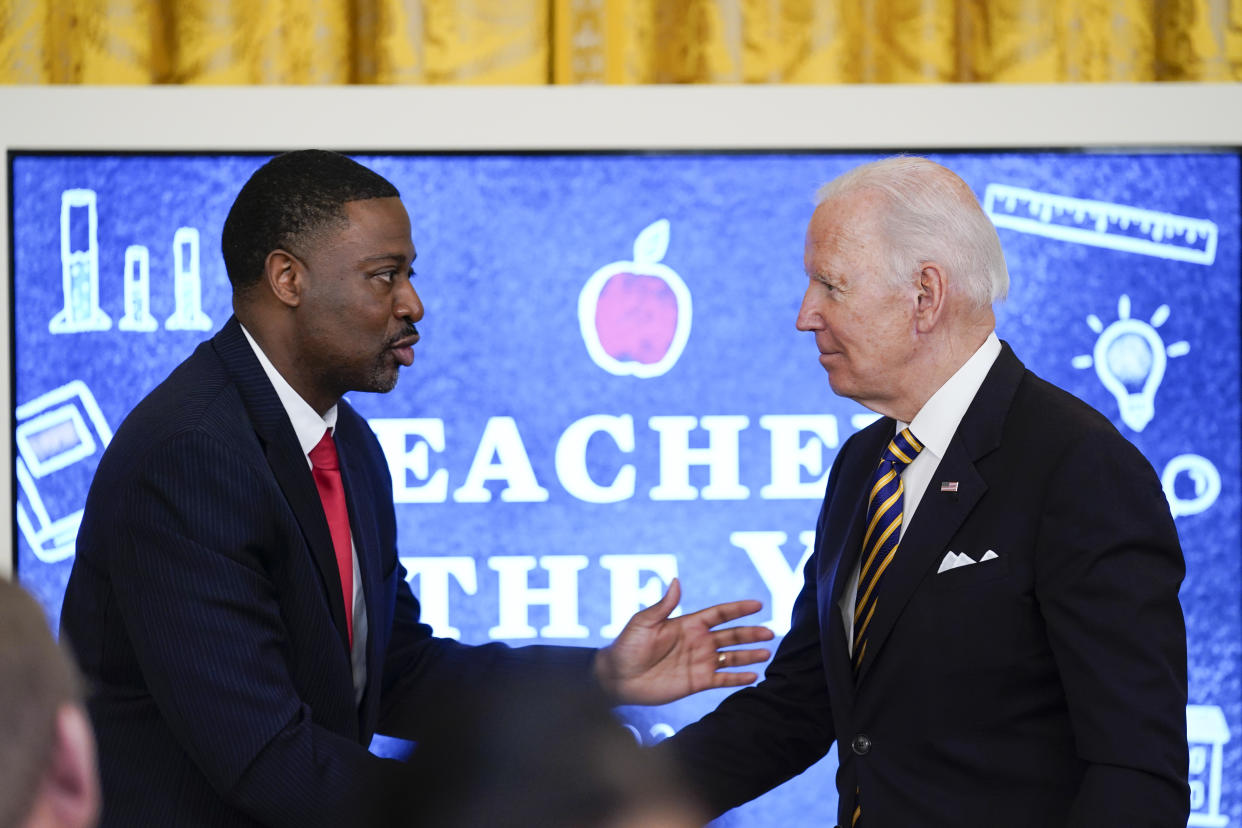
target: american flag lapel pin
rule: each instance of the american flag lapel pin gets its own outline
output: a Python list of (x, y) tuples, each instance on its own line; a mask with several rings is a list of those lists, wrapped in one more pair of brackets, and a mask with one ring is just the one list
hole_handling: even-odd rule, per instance
[(958, 481), (942, 481), (940, 484), (940, 492), (946, 492), (957, 493), (959, 489), (959, 485)]

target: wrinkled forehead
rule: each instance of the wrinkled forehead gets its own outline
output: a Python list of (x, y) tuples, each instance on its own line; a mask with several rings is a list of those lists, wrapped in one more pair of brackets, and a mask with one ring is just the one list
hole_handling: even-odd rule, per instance
[(857, 190), (828, 198), (817, 206), (808, 224), (806, 238), (806, 253), (809, 258), (815, 250), (848, 246), (874, 246), (883, 241), (884, 200), (882, 195), (872, 190)]

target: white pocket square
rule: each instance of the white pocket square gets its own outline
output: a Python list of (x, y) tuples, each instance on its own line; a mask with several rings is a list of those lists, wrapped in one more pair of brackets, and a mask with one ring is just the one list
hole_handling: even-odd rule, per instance
[(973, 565), (997, 559), (999, 557), (993, 550), (989, 549), (985, 553), (978, 561), (974, 560), (964, 553), (956, 553), (950, 550), (943, 558), (937, 571), (938, 574), (954, 569), (965, 566)]

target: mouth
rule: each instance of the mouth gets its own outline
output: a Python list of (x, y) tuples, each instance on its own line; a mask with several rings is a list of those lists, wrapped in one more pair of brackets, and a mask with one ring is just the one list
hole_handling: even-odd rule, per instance
[(837, 358), (841, 357), (841, 352), (836, 350), (821, 348), (819, 350), (819, 361), (826, 370)]
[(407, 367), (413, 364), (414, 358), (413, 346), (421, 339), (416, 329), (411, 326), (411, 333), (392, 342), (388, 347), (393, 353), (398, 362), (402, 365)]

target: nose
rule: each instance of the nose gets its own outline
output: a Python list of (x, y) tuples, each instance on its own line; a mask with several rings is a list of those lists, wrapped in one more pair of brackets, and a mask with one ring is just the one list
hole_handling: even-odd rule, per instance
[(811, 293), (811, 289), (809, 286), (802, 300), (795, 322), (796, 330), (808, 332), (817, 330), (823, 326), (822, 316), (814, 309)]
[(414, 322), (421, 321), (424, 315), (424, 307), (418, 294), (409, 278), (405, 276), (394, 292), (393, 315), (399, 319), (409, 319)]

